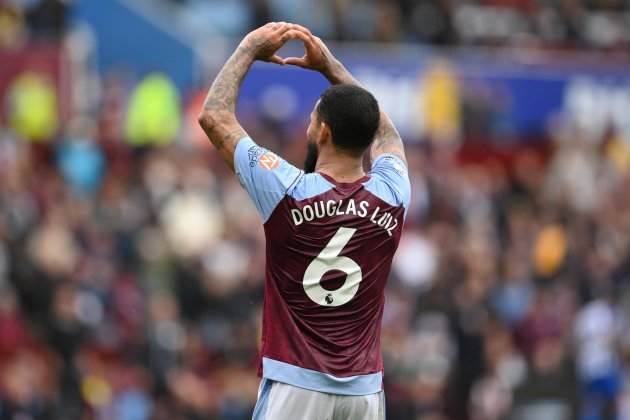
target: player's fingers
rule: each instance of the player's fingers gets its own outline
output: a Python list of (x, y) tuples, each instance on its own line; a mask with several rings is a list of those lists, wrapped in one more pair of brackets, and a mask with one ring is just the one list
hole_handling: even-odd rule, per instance
[(272, 31), (276, 33), (281, 32), (283, 32), (289, 29), (291, 29), (289, 24), (286, 22), (275, 22), (275, 24), (272, 28)]
[(284, 65), (285, 63), (283, 58), (278, 55), (273, 55), (266, 60), (269, 62), (275, 63), (277, 64)]
[(317, 42), (316, 42), (312, 36), (308, 36), (306, 41), (304, 41), (304, 43), (305, 49), (308, 54), (313, 54), (317, 55), (321, 52), (321, 48), (319, 47)]
[(291, 36), (291, 39), (300, 39), (304, 44), (307, 52), (316, 52), (317, 49), (312, 36), (300, 30), (293, 29), (288, 32), (289, 36)]
[(263, 27), (264, 31), (267, 36), (270, 36), (277, 32), (278, 30), (282, 28), (282, 25), (278, 22), (271, 22), (264, 26)]
[(307, 61), (306, 61), (305, 57), (300, 58), (296, 57), (288, 57), (283, 59), (283, 63), (286, 65), (292, 65), (302, 67), (307, 67), (308, 65)]
[(270, 39), (274, 39), (276, 40), (280, 39), (283, 42), (287, 40), (284, 38), (284, 34), (291, 30), (291, 25), (284, 22), (281, 23), (281, 24), (276, 27), (272, 29), (269, 35)]
[(313, 35), (312, 38), (314, 44), (327, 48), (325, 44), (321, 38)]
[(281, 35), (282, 41), (286, 42), (287, 40), (294, 39), (300, 39), (306, 42), (308, 36), (306, 35), (302, 32), (297, 30), (291, 29), (289, 29)]
[(301, 25), (293, 23), (292, 25), (293, 29), (296, 29), (301, 31), (307, 34), (308, 35), (312, 35), (311, 31), (307, 28)]
[(309, 29), (301, 25), (297, 24), (292, 24), (293, 29), (301, 32), (310, 38), (310, 42), (314, 48), (318, 43), (321, 43), (321, 39), (313, 35)]

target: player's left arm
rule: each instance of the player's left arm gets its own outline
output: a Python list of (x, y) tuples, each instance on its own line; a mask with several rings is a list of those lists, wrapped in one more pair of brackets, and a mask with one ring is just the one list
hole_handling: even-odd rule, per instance
[(228, 166), (234, 171), (234, 155), (236, 146), (240, 139), (248, 136), (238, 121), (235, 113), (237, 100), (242, 82), (254, 61), (259, 60), (283, 64), (283, 60), (275, 54), (289, 39), (295, 38), (295, 32), (292, 24), (281, 22), (271, 22), (249, 33), (241, 42), (235, 51), (225, 64), (215, 79), (208, 93), (198, 120), (208, 137)]

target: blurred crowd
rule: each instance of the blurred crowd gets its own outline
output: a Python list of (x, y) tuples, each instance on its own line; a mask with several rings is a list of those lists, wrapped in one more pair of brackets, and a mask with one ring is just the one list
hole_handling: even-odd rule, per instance
[[(75, 118), (48, 141), (32, 142), (4, 123), (0, 130), (0, 419), (227, 419), (248, 419), (255, 400), (258, 381), (255, 374), (263, 289), (264, 245), (260, 220), (246, 194), (209, 146), (196, 143), (184, 124), (177, 144), (133, 147), (125, 141), (118, 108), (104, 104), (97, 118)], [(624, 380), (630, 364), (630, 157), (626, 146), (611, 133), (599, 142), (573, 131), (570, 124), (554, 132), (550, 146), (525, 148), (505, 156), (486, 151), (484, 161), (467, 158), (467, 150), (416, 144), (407, 150), (414, 198), (387, 290), (383, 335), (388, 415), (395, 420), (595, 419), (630, 418), (630, 389)], [(300, 166), (305, 150), (303, 127), (294, 132), (253, 115), (243, 122), (255, 139)]]
[(481, 164), (455, 165), (450, 155), (413, 153), (410, 162), (415, 208), (411, 213), (394, 268), (394, 276), (389, 292), (384, 349), (387, 356), (391, 385), (390, 395), (409, 395), (411, 400), (392, 410), (393, 418), (512, 419), (630, 419), (628, 386), (624, 379), (628, 372), (629, 336), (630, 224), (630, 205), (628, 151), (618, 155), (614, 138), (594, 143), (569, 129), (556, 135), (550, 152), (519, 151), (507, 168), (492, 158)]
[[(240, 38), (242, 34), (269, 21), (289, 21), (306, 24), (324, 39), (359, 41), (400, 42), (445, 45), (469, 45), (492, 46), (503, 45), (547, 48), (592, 49), (623, 52), (630, 44), (630, 1), (626, 0), (342, 0), (315, 1), (305, 0), (233, 0), (228, 2), (219, 0), (126, 0), (131, 4), (144, 4), (150, 7), (163, 6), (162, 12), (171, 29), (200, 34), (214, 33)], [(57, 39), (68, 24), (68, 11), (76, 0), (0, 0), (0, 46), (18, 43), (29, 37), (36, 39)]]
[(138, 0), (151, 3), (164, 2), (177, 5), (172, 16), (179, 17), (190, 26), (202, 31), (209, 25), (219, 32), (238, 37), (250, 28), (271, 21), (293, 21), (306, 24), (324, 39), (421, 43), (448, 45), (516, 45), (540, 47), (622, 50), (628, 47), (630, 40), (630, 3), (626, 0), (359, 0), (335, 0), (321, 1), (299, 0), (239, 0), (227, 2), (216, 0)]
[(73, 0), (0, 0), (0, 49), (21, 46), (30, 41), (40, 41), (53, 42), (60, 39), (64, 34), (68, 24), (68, 10)]
[[(265, 254), (261, 222), (245, 192), (199, 132), (195, 120), (202, 91), (183, 112), (178, 94), (164, 78), (152, 74), (134, 89), (115, 77), (100, 80), (100, 104), (88, 114), (61, 118), (53, 83), (29, 73), (16, 78), (3, 101), (6, 109), (0, 118), (0, 420), (157, 420), (249, 420), (257, 394), (256, 357), (259, 343)], [(484, 144), (482, 132), (475, 131), (473, 142), (464, 132), (461, 146), (407, 138), (413, 200), (387, 289), (382, 342), (388, 417), (395, 420), (499, 420), (630, 419), (630, 142), (611, 130), (601, 135), (565, 119), (550, 129), (545, 138), (523, 145), (513, 142), (501, 149), (498, 138)], [(590, 38), (585, 21), (627, 19), (627, 1), (359, 2), (253, 1), (212, 1), (178, 0), (190, 10), (209, 6), (234, 29), (241, 9), (255, 15), (242, 20), (245, 28), (270, 19), (284, 19), (282, 13), (309, 13), (316, 29), (337, 38), (467, 43), (550, 39), (550, 45), (610, 47), (627, 44), (628, 24), (600, 38)], [(67, 2), (54, 0), (0, 0), (0, 46), (41, 35), (47, 39), (63, 32)], [(242, 122), (254, 139), (300, 167), (305, 155), (305, 126), (290, 128), (261, 114), (247, 113)], [(466, 38), (477, 30), (489, 30), (486, 13), (497, 31), (486, 38)], [(475, 110), (463, 110), (463, 127), (474, 127)], [(549, 16), (564, 24), (549, 34), (543, 30)], [(355, 32), (377, 27), (374, 33)], [(6, 22), (20, 22), (17, 30)]]

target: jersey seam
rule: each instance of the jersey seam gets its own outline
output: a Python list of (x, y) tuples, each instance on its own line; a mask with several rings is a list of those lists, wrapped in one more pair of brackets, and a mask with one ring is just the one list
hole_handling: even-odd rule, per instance
[(372, 163), (370, 172), (371, 171), (372, 171), (378, 161), (385, 157), (392, 157), (404, 164), (405, 168), (409, 169), (407, 164), (403, 159), (396, 155), (391, 153), (384, 153), (380, 155), (372, 162)]
[[(274, 206), (270, 210), (267, 216), (263, 220), (263, 225), (264, 225), (269, 221), (281, 202), (285, 197), (289, 196), (288, 192), (297, 182), (304, 175), (304, 171), (298, 170), (298, 174), (295, 178), (284, 191), (282, 195), (277, 201)], [(261, 208), (262, 210), (262, 205)]]
[(257, 181), (255, 176), (252, 176), (252, 184), (254, 187), (254, 189), (253, 194), (249, 194), (255, 198), (259, 208), (261, 210), (261, 214), (264, 209), (262, 205), (262, 203), (255, 191), (256, 191), (257, 188), (256, 187)]
[(303, 175), (304, 173), (303, 171), (299, 170), (299, 172), (295, 179), (289, 185), (289, 187), (285, 189), (284, 195), (288, 195), (287, 194), (291, 189)]
[(269, 220), (275, 211), (278, 206), (287, 195), (288, 192), (295, 183), (302, 177), (304, 171), (298, 170), (299, 172), (295, 179), (289, 185), (285, 190), (282, 195), (277, 201), (274, 205), (269, 212), (269, 213), (263, 223), (264, 224)]
[[(402, 192), (398, 191), (398, 189), (393, 186), (389, 185), (389, 183), (382, 179), (382, 175), (378, 177), (374, 177), (370, 180), (363, 184), (362, 184), (365, 189), (371, 194), (375, 196), (387, 204), (393, 207), (402, 207), (406, 209), (405, 203), (402, 197)], [(396, 200), (395, 204), (390, 203), (386, 200), (370, 190), (367, 185), (370, 181), (375, 182), (382, 182)]]

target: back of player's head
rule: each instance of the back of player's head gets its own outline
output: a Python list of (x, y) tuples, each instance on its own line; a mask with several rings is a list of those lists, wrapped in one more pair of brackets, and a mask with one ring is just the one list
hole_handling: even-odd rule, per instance
[(330, 129), (333, 143), (337, 148), (360, 155), (370, 146), (379, 124), (380, 112), (378, 103), (372, 94), (363, 88), (352, 85), (334, 85), (325, 90), (322, 94), (317, 109), (317, 119), (326, 123)]

